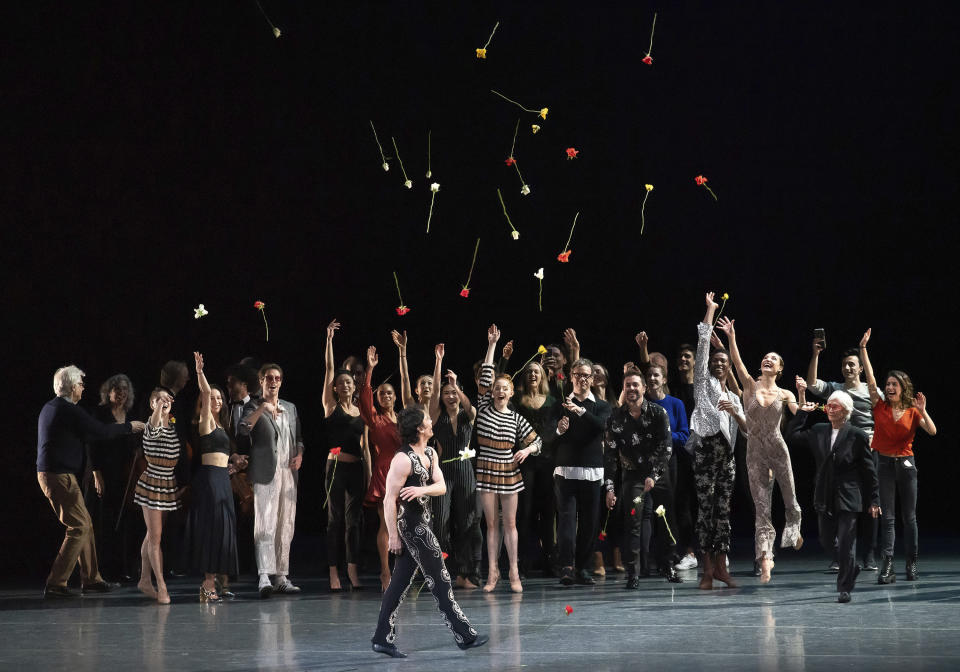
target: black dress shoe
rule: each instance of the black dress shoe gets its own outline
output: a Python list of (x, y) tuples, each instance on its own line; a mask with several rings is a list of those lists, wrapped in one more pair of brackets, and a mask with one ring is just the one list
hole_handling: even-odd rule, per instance
[(457, 642), (457, 646), (462, 650), (479, 647), (485, 645), (489, 640), (489, 636), (483, 635), (478, 635), (474, 640), (470, 642), (464, 643)]
[(840, 592), (838, 599), (838, 603), (849, 603), (851, 600), (851, 596), (849, 592)]
[(758, 577), (760, 577), (762, 572), (761, 571), (760, 564), (758, 560), (755, 560), (753, 566), (753, 576)]
[(576, 583), (580, 585), (595, 585), (596, 583), (595, 579), (585, 570), (581, 570), (576, 576)]
[(569, 586), (575, 584), (574, 574), (572, 568), (562, 568), (560, 575), (560, 583), (565, 586)]
[(394, 645), (390, 644), (382, 644), (372, 643), (372, 650), (375, 652), (382, 653), (391, 657), (398, 658), (406, 658), (407, 654), (402, 651)]
[(119, 584), (104, 582), (106, 581), (100, 581), (91, 584), (83, 585), (81, 590), (82, 594), (95, 593), (109, 593), (114, 589), (119, 587)]
[(634, 590), (639, 588), (640, 582), (639, 578), (635, 575), (632, 575), (627, 578), (624, 588), (628, 590)]
[(683, 581), (681, 577), (678, 574), (677, 570), (672, 566), (670, 566), (667, 571), (666, 574), (667, 581), (671, 583), (682, 583)]
[(78, 597), (77, 593), (72, 592), (65, 586), (46, 585), (43, 592), (43, 598), (46, 599), (74, 598)]

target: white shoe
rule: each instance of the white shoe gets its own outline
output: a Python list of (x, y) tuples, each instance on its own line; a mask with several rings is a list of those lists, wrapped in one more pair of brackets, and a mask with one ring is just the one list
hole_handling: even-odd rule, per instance
[(270, 597), (274, 589), (273, 585), (270, 581), (268, 575), (264, 574), (260, 575), (259, 586), (259, 594), (262, 599), (265, 599)]
[(274, 592), (282, 594), (292, 594), (299, 593), (301, 589), (290, 582), (286, 576), (278, 577), (278, 578), (273, 588)]
[(676, 569), (683, 570), (694, 569), (698, 567), (698, 562), (695, 555), (692, 554), (688, 554), (681, 559), (680, 562), (675, 565)]

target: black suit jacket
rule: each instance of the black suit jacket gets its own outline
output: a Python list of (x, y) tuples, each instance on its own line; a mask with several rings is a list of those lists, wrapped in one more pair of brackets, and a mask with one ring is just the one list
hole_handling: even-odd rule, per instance
[(792, 439), (805, 442), (818, 459), (818, 482), (823, 469), (831, 469), (833, 497), (828, 503), (834, 511), (860, 512), (870, 505), (879, 505), (878, 477), (867, 435), (847, 422), (840, 429), (832, 450), (830, 446), (832, 427), (828, 422), (809, 425), (810, 416), (801, 410), (791, 425), (789, 433)]

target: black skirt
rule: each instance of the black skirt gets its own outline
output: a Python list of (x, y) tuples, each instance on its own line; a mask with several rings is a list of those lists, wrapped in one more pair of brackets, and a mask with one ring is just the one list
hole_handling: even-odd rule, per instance
[(238, 575), (237, 526), (233, 494), (227, 468), (202, 464), (191, 481), (191, 504), (185, 532), (188, 566), (195, 572), (234, 575)]

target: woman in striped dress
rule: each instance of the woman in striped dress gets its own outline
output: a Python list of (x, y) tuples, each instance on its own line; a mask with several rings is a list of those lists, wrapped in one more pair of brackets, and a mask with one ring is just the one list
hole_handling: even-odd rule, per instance
[[(174, 471), (180, 456), (180, 442), (169, 416), (174, 398), (165, 390), (157, 387), (152, 393), (149, 401), (152, 412), (143, 435), (142, 448), (148, 465), (138, 480), (134, 494), (134, 502), (142, 507), (147, 532), (141, 548), (142, 571), (138, 587), (145, 594), (163, 604), (169, 604), (170, 600), (164, 580), (160, 545), (164, 519), (167, 512), (180, 508)], [(156, 590), (153, 586), (150, 576), (151, 570), (156, 580)]]
[(518, 540), (516, 522), (518, 494), (524, 488), (519, 466), (528, 456), (540, 454), (541, 440), (527, 421), (507, 406), (514, 391), (511, 377), (505, 373), (494, 376), (493, 356), (501, 333), (496, 325), (491, 325), (488, 331), (488, 349), (480, 372), (478, 409), (475, 428), (478, 447), (476, 478), (487, 526), (488, 579), (483, 592), (492, 592), (499, 578), (498, 561), (499, 548), (498, 503), (501, 510), (504, 541), (508, 553), (510, 587), (513, 592), (522, 593), (518, 567)]

